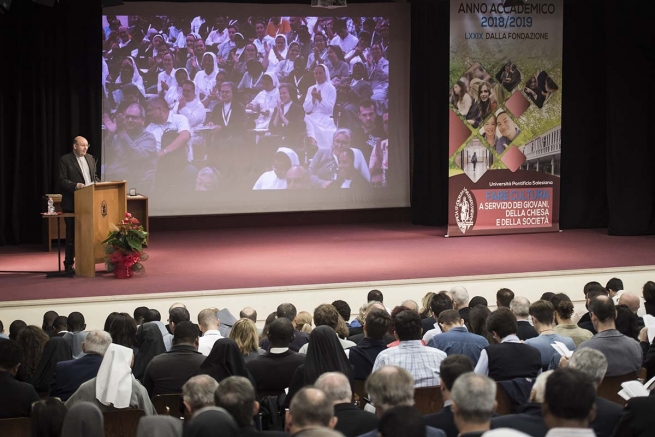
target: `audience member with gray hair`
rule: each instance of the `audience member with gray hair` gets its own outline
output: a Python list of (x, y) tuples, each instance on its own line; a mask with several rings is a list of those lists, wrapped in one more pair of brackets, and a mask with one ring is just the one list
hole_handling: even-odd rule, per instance
[(305, 387), (296, 393), (291, 402), (290, 407), (286, 414), (286, 427), (292, 437), (302, 431), (304, 436), (306, 430), (317, 428), (334, 428), (337, 422), (334, 412), (332, 404), (322, 390), (311, 387)]
[[(449, 290), (449, 295), (451, 296), (453, 303), (453, 309), (458, 311), (465, 323), (468, 323), (470, 310), (469, 303), (470, 300), (468, 291), (464, 286), (456, 285)], [(434, 317), (438, 319), (438, 314)]]
[[(592, 381), (596, 390), (600, 386), (608, 368), (608, 362), (602, 352), (591, 348), (584, 347), (576, 350), (573, 354), (569, 362), (568, 367), (576, 370), (588, 376)], [(593, 429), (597, 437), (610, 437), (613, 430), (619, 421), (622, 410), (621, 405), (595, 395), (596, 413), (596, 417), (588, 424)]]
[(182, 395), (184, 405), (191, 418), (195, 413), (204, 408), (214, 406), (214, 393), (218, 386), (218, 384), (215, 379), (207, 375), (199, 375), (189, 379), (182, 387)]
[(401, 304), (401, 306), (403, 306), (413, 311), (416, 311), (418, 314), (419, 307), (417, 303), (413, 300), (404, 300)]
[(334, 429), (342, 433), (347, 437), (355, 437), (378, 428), (378, 418), (373, 414), (367, 411), (364, 411), (352, 403), (352, 393), (349, 382), (347, 377), (341, 373), (335, 372), (329, 372), (321, 375), (314, 384), (315, 387), (323, 391), (328, 399), (334, 405), (334, 414), (337, 419), (337, 423)]
[(80, 359), (67, 361), (57, 362), (54, 374), (54, 379), (50, 391), (51, 396), (59, 397), (64, 403), (82, 384), (96, 377), (104, 356), (109, 346), (112, 342), (111, 336), (105, 331), (94, 330), (88, 332), (82, 344), (82, 350), (85, 354)]
[(490, 422), (496, 406), (496, 384), (491, 378), (475, 373), (467, 373), (460, 376), (455, 382), (451, 391), (452, 407), (455, 423), (460, 433), (460, 436), (468, 435), (468, 433), (481, 433), (490, 429)]
[(509, 308), (516, 317), (517, 321), (517, 335), (521, 341), (539, 336), (536, 330), (529, 322), (529, 313), (530, 303), (528, 299), (521, 296), (516, 296), (510, 303)]

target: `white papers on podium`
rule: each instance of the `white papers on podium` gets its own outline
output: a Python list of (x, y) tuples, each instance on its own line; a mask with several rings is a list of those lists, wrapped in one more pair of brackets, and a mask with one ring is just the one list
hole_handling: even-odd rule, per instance
[(617, 394), (627, 401), (628, 400), (635, 397), (646, 397), (650, 395), (650, 392), (655, 384), (655, 376), (652, 379), (643, 384), (639, 380), (627, 381), (621, 384), (622, 390)]
[(347, 6), (347, 0), (312, 0), (311, 6), (314, 7), (319, 7), (331, 9), (345, 7)]
[(553, 341), (555, 342), (551, 345), (562, 357), (571, 358), (573, 352), (568, 349), (566, 345), (561, 342), (557, 341)]

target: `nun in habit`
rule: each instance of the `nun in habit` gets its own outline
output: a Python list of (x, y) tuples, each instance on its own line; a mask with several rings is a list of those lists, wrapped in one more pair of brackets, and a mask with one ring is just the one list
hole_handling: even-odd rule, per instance
[(316, 66), (314, 70), (314, 76), (317, 83), (308, 89), (303, 106), (306, 114), (305, 119), (307, 130), (307, 136), (314, 139), (319, 149), (330, 149), (332, 146), (332, 139), (336, 130), (336, 126), (333, 119), (333, 112), (337, 95), (335, 87), (331, 83), (329, 71), (323, 64)]
[(178, 101), (182, 97), (183, 93), (182, 84), (186, 81), (190, 80), (188, 72), (185, 68), (180, 68), (175, 71), (175, 81), (174, 85), (171, 85), (165, 93), (164, 97), (169, 106), (169, 107), (173, 107)]
[(194, 82), (196, 86), (196, 92), (202, 101), (210, 93), (215, 84), (215, 78), (219, 71), (215, 53), (210, 52), (206, 52), (202, 58), (201, 64), (202, 70), (198, 71), (194, 79)]
[(277, 76), (273, 73), (264, 73), (262, 79), (263, 90), (245, 107), (260, 114), (255, 121), (256, 129), (268, 129), (268, 127), (272, 114), (276, 107), (279, 99), (278, 80)]
[[(122, 61), (120, 74), (116, 79), (114, 83), (116, 85), (130, 83), (134, 84), (138, 89), (142, 95), (146, 95), (142, 78), (134, 60), (130, 55)], [(120, 86), (116, 86), (112, 94), (114, 101), (117, 105), (123, 101), (124, 97)]]
[(273, 170), (263, 173), (254, 185), (253, 190), (280, 189), (286, 189), (287, 187), (286, 174), (290, 168), (299, 165), (299, 159), (295, 151), (286, 147), (279, 147), (275, 155), (273, 162)]
[(68, 409), (80, 402), (86, 401), (94, 403), (101, 411), (112, 411), (129, 408), (144, 410), (146, 415), (156, 415), (157, 413), (151, 402), (147, 391), (133, 376), (131, 366), (133, 355), (133, 349), (114, 344), (110, 344), (104, 356), (96, 377), (82, 384), (76, 392), (64, 403)]

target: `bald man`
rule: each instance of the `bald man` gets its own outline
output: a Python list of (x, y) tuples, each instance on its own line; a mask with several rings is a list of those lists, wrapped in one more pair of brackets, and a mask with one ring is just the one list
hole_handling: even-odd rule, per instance
[[(59, 163), (59, 190), (62, 195), (61, 207), (63, 212), (74, 213), (74, 191), (81, 189), (100, 180), (96, 175), (96, 159), (91, 155), (87, 153), (89, 146), (88, 142), (84, 137), (78, 136), (74, 140), (71, 152), (61, 157)], [(75, 273), (73, 268), (75, 252), (75, 221), (72, 216), (71, 218), (65, 218), (66, 228), (66, 251), (64, 265), (66, 272), (71, 273)]]

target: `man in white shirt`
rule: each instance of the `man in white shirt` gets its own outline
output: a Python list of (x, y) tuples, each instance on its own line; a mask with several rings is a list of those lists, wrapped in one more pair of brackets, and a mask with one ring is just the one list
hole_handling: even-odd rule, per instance
[(225, 17), (216, 17), (214, 25), (212, 29), (207, 37), (205, 42), (207, 46), (217, 47), (223, 43), (228, 39), (228, 30), (227, 30)]
[(342, 49), (343, 53), (349, 53), (356, 48), (358, 42), (358, 38), (352, 35), (348, 32), (346, 22), (343, 20), (336, 20), (333, 26), (333, 30), (337, 35), (331, 41), (331, 45), (338, 45)]
[(595, 437), (594, 431), (589, 428), (589, 424), (596, 416), (596, 406), (595, 402), (596, 392), (591, 378), (579, 371), (568, 368), (561, 368), (552, 373), (546, 381), (545, 401), (542, 405), (542, 413), (546, 424), (549, 430), (545, 437)]
[(275, 43), (275, 39), (266, 33), (266, 23), (258, 19), (255, 24), (255, 29), (256, 37), (253, 41), (253, 43), (257, 49), (259, 56), (259, 58), (263, 58), (266, 52), (265, 44), (271, 49)]
[(208, 308), (202, 310), (198, 315), (198, 323), (200, 330), (203, 334), (203, 336), (199, 338), (199, 342), (198, 351), (205, 356), (208, 356), (212, 349), (215, 342), (223, 337), (218, 330), (220, 323), (216, 316), (216, 308)]
[[(158, 155), (160, 157), (177, 149), (185, 147), (190, 137), (190, 128), (188, 119), (184, 116), (179, 114), (175, 114), (169, 110), (168, 105), (164, 98), (157, 96), (149, 99), (147, 105), (147, 116), (151, 123), (147, 126), (146, 131), (152, 133), (156, 140)], [(162, 149), (161, 145), (161, 141), (163, 134), (167, 130), (174, 130), (179, 134), (169, 145)]]

